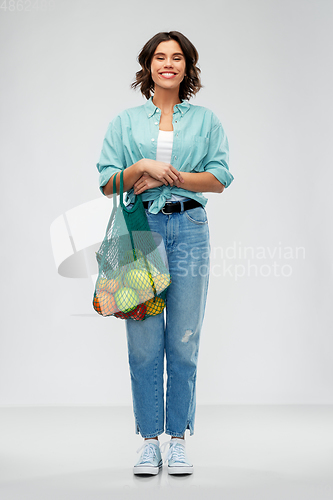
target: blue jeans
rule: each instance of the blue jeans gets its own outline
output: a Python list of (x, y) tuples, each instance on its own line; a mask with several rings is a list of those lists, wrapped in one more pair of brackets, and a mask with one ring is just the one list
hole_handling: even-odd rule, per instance
[[(172, 283), (167, 290), (166, 305), (165, 311), (155, 316), (149, 317), (143, 321), (126, 320), (126, 328), (134, 414), (135, 420), (135, 432), (145, 438), (158, 436), (164, 432), (173, 436), (182, 437), (186, 429), (190, 429), (190, 435), (194, 434), (194, 423), (196, 404), (196, 385), (197, 365), (200, 333), (204, 315), (209, 277), (209, 256), (210, 250), (208, 220), (204, 207), (197, 207), (192, 209), (169, 215), (161, 213), (151, 214), (146, 210), (150, 228), (161, 235), (165, 246)], [(166, 357), (167, 378), (166, 399), (166, 407), (164, 413), (164, 353)]]

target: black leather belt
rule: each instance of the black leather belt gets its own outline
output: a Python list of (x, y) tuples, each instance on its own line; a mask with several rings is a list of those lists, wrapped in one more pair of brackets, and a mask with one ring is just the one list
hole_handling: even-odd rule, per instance
[[(183, 203), (184, 209), (184, 210), (188, 210), (197, 207), (202, 206), (200, 203), (195, 200), (191, 199), (185, 201), (181, 203), (182, 202), (166, 202), (164, 206), (162, 207), (161, 212), (164, 214), (169, 214), (177, 212), (181, 212), (182, 208), (182, 203)], [(149, 208), (149, 201), (144, 201), (143, 204), (145, 208)]]

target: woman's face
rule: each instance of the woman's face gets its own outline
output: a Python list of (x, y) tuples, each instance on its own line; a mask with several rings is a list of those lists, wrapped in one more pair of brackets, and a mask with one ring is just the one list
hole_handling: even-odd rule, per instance
[(174, 40), (169, 40), (160, 43), (157, 47), (152, 58), (151, 65), (151, 76), (155, 84), (155, 92), (156, 90), (156, 86), (166, 89), (173, 89), (179, 87), (185, 75), (186, 65), (185, 57), (179, 44)]

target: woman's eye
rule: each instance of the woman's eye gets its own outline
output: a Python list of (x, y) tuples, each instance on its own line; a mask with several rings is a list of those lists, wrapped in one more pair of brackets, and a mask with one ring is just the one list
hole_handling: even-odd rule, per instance
[[(179, 61), (182, 59), (178, 57), (179, 58), (174, 58), (175, 61)], [(158, 60), (162, 60), (165, 58), (161, 57), (157, 57)]]

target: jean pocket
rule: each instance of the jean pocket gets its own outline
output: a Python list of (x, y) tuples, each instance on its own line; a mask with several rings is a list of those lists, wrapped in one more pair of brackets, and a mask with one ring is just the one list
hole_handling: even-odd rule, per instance
[(196, 207), (185, 211), (185, 214), (188, 220), (195, 224), (202, 225), (207, 224), (208, 222), (206, 211), (203, 207)]

